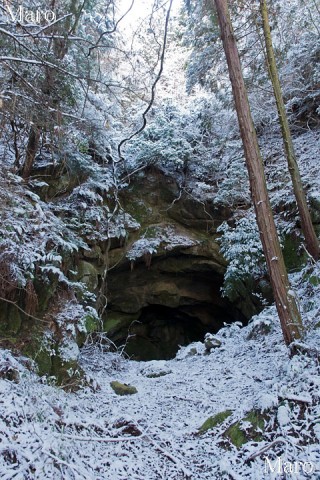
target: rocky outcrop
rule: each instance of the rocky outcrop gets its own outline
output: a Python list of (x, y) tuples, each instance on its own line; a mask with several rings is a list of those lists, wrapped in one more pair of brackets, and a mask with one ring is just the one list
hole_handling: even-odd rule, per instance
[(183, 345), (202, 338), (207, 331), (216, 331), (223, 326), (224, 322), (230, 322), (244, 318), (240, 311), (227, 300), (222, 298), (220, 290), (223, 280), (223, 264), (218, 262), (213, 256), (214, 248), (208, 256), (197, 255), (193, 248), (181, 250), (177, 247), (176, 251), (167, 254), (163, 253), (155, 256), (148, 268), (143, 261), (137, 262), (131, 272), (128, 268), (119, 268), (113, 271), (108, 278), (108, 308), (104, 324), (105, 329), (114, 341), (121, 344), (125, 342), (128, 334), (136, 336), (129, 339), (127, 347), (127, 352), (141, 359), (160, 358), (169, 358), (175, 354), (179, 344)]
[[(119, 346), (125, 345), (125, 351), (138, 359), (166, 359), (174, 356), (179, 346), (203, 339), (205, 333), (217, 331), (225, 322), (244, 321), (256, 312), (258, 307), (250, 291), (245, 289), (239, 300), (232, 303), (220, 296), (226, 264), (217, 242), (217, 227), (232, 215), (229, 208), (215, 206), (213, 190), (200, 198), (191, 187), (182, 187), (182, 183), (154, 167), (134, 175), (127, 186), (118, 192), (117, 206), (114, 192), (90, 190), (91, 185), (79, 186), (77, 182), (85, 182), (86, 172), (73, 172), (65, 186), (64, 170), (60, 166), (43, 167), (39, 165), (39, 179), (33, 187), (43, 200), (54, 199), (50, 207), (56, 214), (52, 218), (57, 243), (51, 242), (51, 231), (43, 230), (43, 237), (49, 239), (46, 245), (47, 263), (35, 265), (35, 276), (25, 289), (16, 286), (16, 292), (10, 294), (13, 299), (0, 305), (0, 331), (3, 335), (1, 346), (14, 345), (36, 361), (41, 375), (48, 374), (57, 378), (60, 383), (70, 384), (70, 375), (76, 384), (81, 374), (78, 364), (79, 350), (87, 335), (102, 328), (108, 337)], [(33, 201), (40, 212), (43, 206), (32, 192), (28, 191), (30, 199), (26, 204), (32, 213), (35, 209)], [(95, 314), (95, 306), (99, 309), (104, 324)], [(42, 175), (51, 179), (49, 183), (41, 182)], [(97, 203), (91, 204), (92, 198), (98, 198)], [(65, 194), (69, 202), (61, 201)]]
[(152, 169), (136, 177), (122, 195), (121, 204), (140, 225), (139, 230), (131, 233), (123, 246), (115, 246), (108, 251), (109, 270), (107, 278), (107, 288), (105, 293), (108, 299), (108, 307), (104, 316), (104, 329), (114, 342), (119, 345), (126, 344), (127, 354), (143, 360), (170, 358), (175, 354), (179, 346), (202, 339), (208, 331), (215, 332), (225, 324), (240, 320), (245, 321), (257, 308), (248, 295), (251, 305), (249, 309), (231, 303), (220, 295), (226, 263), (220, 252), (216, 230), (219, 225), (231, 215), (227, 208), (216, 208), (212, 198), (202, 203), (190, 193), (180, 189), (175, 181), (158, 170)]

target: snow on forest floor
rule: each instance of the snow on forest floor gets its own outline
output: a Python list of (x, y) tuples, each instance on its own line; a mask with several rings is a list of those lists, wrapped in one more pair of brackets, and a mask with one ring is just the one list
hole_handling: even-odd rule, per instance
[[(84, 387), (75, 393), (68, 393), (41, 380), (8, 351), (0, 351), (0, 371), (13, 369), (12, 380), (0, 379), (0, 476), (1, 480), (40, 479), (150, 480), (163, 479), (241, 479), (320, 478), (320, 410), (319, 401), (320, 393), (319, 358), (301, 355), (290, 358), (283, 342), (274, 307), (268, 307), (246, 327), (241, 328), (236, 324), (224, 328), (216, 336), (223, 344), (206, 355), (204, 345), (200, 342), (181, 349), (175, 359), (168, 361), (138, 362), (125, 359), (114, 353), (102, 352), (95, 346), (88, 347), (81, 353), (81, 364), (92, 385)], [(244, 418), (252, 409), (266, 412), (265, 428), (260, 439), (250, 439), (238, 449), (227, 441), (226, 432), (229, 426)], [(201, 435), (197, 431), (207, 418), (230, 409), (233, 413), (220, 424)], [(135, 386), (139, 392), (133, 395), (117, 396), (109, 384), (114, 380)], [(302, 461), (291, 474), (279, 474), (278, 469)], [(167, 375), (153, 378), (146, 376), (161, 372)], [(241, 429), (251, 429), (247, 422), (242, 422)], [(311, 345), (320, 341), (313, 333)], [(309, 475), (310, 461), (315, 470)], [(276, 464), (277, 456), (285, 463)], [(266, 464), (265, 455), (273, 463)], [(18, 369), (20, 380), (15, 377)], [(260, 453), (265, 446), (265, 454)]]

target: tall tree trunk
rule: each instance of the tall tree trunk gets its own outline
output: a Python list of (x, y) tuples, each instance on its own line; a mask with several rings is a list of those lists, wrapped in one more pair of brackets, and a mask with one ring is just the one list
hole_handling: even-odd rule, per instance
[(288, 345), (295, 340), (301, 338), (302, 326), (302, 320), (295, 299), (294, 294), (291, 290), (277, 233), (268, 195), (262, 159), (254, 126), (242, 72), (240, 60), (229, 12), (227, 0), (214, 0), (217, 10), (222, 40), (227, 60), (229, 72), (238, 119), (250, 182), (251, 195), (254, 206), (262, 244), (270, 277), (272, 288), (285, 342)]
[(32, 169), (35, 157), (39, 145), (40, 133), (40, 129), (35, 126), (31, 124), (26, 152), (26, 156), (25, 161), (23, 167), (22, 175), (23, 179), (28, 180), (31, 174)]
[(288, 168), (291, 176), (295, 196), (300, 216), (302, 229), (305, 239), (307, 250), (314, 259), (319, 260), (320, 250), (319, 242), (312, 223), (310, 213), (308, 209), (306, 198), (303, 188), (299, 170), (296, 159), (294, 147), (292, 140), (281, 87), (273, 48), (266, 0), (260, 0), (260, 8), (262, 19), (269, 73), (272, 84), (275, 97), (285, 150), (288, 164)]

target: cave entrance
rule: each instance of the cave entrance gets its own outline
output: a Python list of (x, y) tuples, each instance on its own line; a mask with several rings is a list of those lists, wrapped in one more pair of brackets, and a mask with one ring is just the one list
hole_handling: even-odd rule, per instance
[(110, 339), (118, 346), (126, 345), (125, 351), (131, 358), (144, 361), (174, 358), (180, 346), (184, 346), (196, 341), (203, 341), (205, 333), (216, 333), (224, 324), (239, 321), (245, 323), (252, 315), (248, 313), (248, 308), (243, 309), (244, 300), (240, 302), (231, 302), (220, 294), (223, 283), (223, 271), (217, 271), (219, 265), (209, 257), (174, 253), (154, 259), (148, 270), (143, 263), (137, 263), (134, 269), (120, 268), (112, 272), (108, 279), (108, 308), (105, 315), (104, 327)]
[(237, 312), (236, 319), (234, 309), (226, 309), (220, 306), (206, 305), (197, 306), (197, 305), (176, 308), (172, 308), (156, 304), (150, 305), (142, 309), (140, 317), (130, 326), (130, 335), (126, 345), (125, 351), (131, 358), (142, 361), (157, 360), (161, 359), (166, 360), (174, 358), (181, 345), (182, 347), (196, 341), (203, 341), (205, 333), (215, 333), (223, 326), (225, 322), (229, 323), (239, 320), (244, 320), (244, 317)]

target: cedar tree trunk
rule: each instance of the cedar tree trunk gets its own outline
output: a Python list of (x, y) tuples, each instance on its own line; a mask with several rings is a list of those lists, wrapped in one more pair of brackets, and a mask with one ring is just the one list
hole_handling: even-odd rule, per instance
[(285, 150), (288, 164), (288, 168), (291, 176), (295, 196), (300, 216), (302, 229), (306, 243), (306, 247), (309, 253), (314, 259), (318, 260), (320, 252), (319, 242), (312, 223), (310, 213), (308, 209), (306, 198), (303, 188), (299, 170), (297, 163), (285, 107), (273, 48), (266, 0), (260, 0), (260, 5), (266, 49), (269, 73), (273, 88), (275, 97)]
[(301, 337), (302, 322), (299, 310), (297, 306), (294, 294), (291, 290), (277, 233), (268, 195), (262, 159), (255, 130), (243, 77), (239, 55), (230, 17), (227, 0), (214, 0), (218, 16), (224, 50), (226, 55), (235, 104), (250, 182), (251, 195), (254, 206), (261, 239), (268, 269), (276, 305), (281, 324), (284, 340), (287, 345)]

